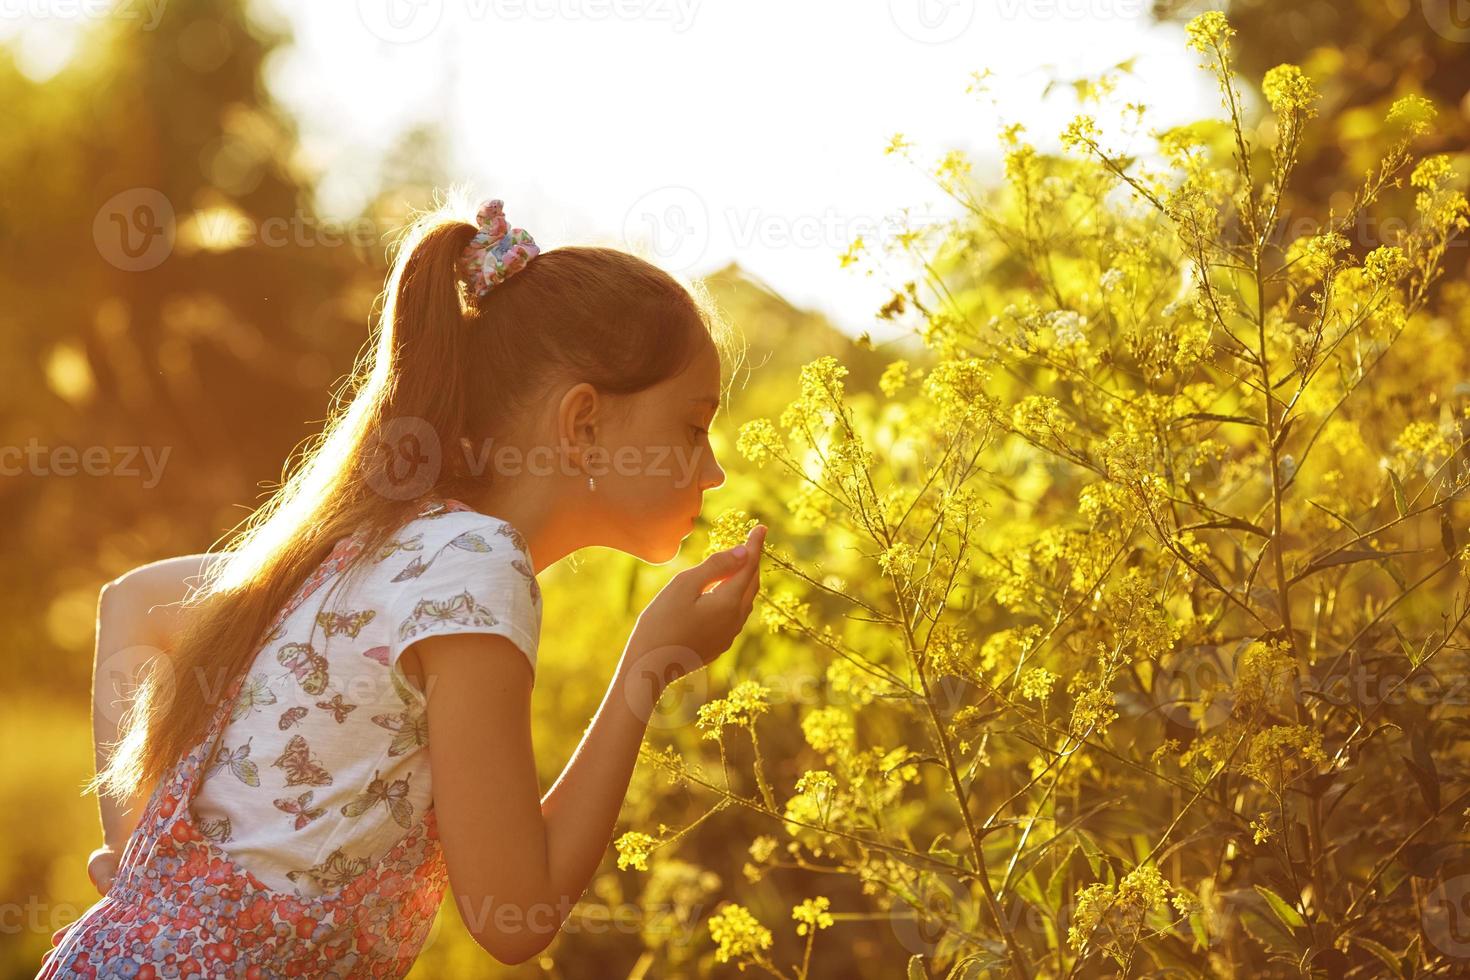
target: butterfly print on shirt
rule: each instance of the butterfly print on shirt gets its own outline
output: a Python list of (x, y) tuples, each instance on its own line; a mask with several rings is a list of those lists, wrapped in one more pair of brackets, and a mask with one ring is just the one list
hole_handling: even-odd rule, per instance
[(339, 724), (345, 723), (349, 714), (359, 706), (353, 704), (349, 704), (344, 701), (341, 692), (334, 692), (333, 697), (329, 700), (316, 701), (317, 707), (331, 712), (335, 720)]
[(308, 643), (292, 643), (284, 644), (277, 652), (277, 660), (290, 671), (305, 692), (314, 695), (320, 695), (325, 691), (328, 680), (328, 661)]
[(216, 749), (214, 757), (206, 771), (206, 778), (221, 768), (228, 768), (235, 777), (247, 785), (254, 787), (261, 785), (257, 764), (249, 758), (253, 736), (247, 738), (245, 743), (232, 750), (224, 747), (222, 741)]
[(410, 616), (401, 623), (398, 629), (398, 639), (406, 640), (430, 628), (437, 623), (448, 622), (469, 626), (486, 626), (495, 625), (500, 621), (489, 608), (477, 602), (472, 594), (467, 590), (457, 595), (443, 600), (426, 598), (419, 600)]
[(287, 776), (285, 786), (305, 785), (320, 786), (332, 784), (332, 775), (317, 762), (312, 759), (310, 749), (306, 740), (300, 733), (292, 736), (286, 748), (271, 765), (285, 769)]
[(391, 581), (400, 582), (419, 577), (426, 572), (437, 558), (446, 548), (451, 547), (466, 551), (480, 553), (489, 553), (494, 549), (482, 535), (474, 531), (467, 531), (460, 534), (434, 552), (427, 562), (420, 556), (415, 556)]
[(278, 726), (280, 730), (286, 730), (307, 716), (310, 710), (303, 706), (294, 706), (283, 712), (278, 721)]
[(405, 539), (393, 539), (384, 544), (379, 550), (374, 560), (376, 564), (386, 560), (399, 551), (421, 551), (423, 546), (423, 533), (419, 532)]
[(512, 561), (512, 567), (527, 579), (526, 584), (533, 604), (539, 604), (541, 600), (539, 584), (528, 562), (522, 558), (517, 558)]
[(218, 844), (228, 843), (232, 838), (232, 829), (229, 817), (223, 816), (217, 819), (202, 818), (198, 820), (197, 828), (201, 836)]
[(294, 829), (298, 831), (306, 827), (313, 821), (326, 814), (325, 807), (311, 807), (314, 790), (307, 790), (295, 798), (274, 799), (273, 803), (276, 807), (289, 815), (294, 815)]
[(261, 674), (253, 674), (239, 692), (231, 709), (230, 718), (231, 722), (237, 721), (251, 712), (257, 707), (275, 704), (277, 700), (276, 695), (270, 690), (267, 678)]
[(345, 886), (368, 869), (371, 863), (368, 857), (349, 857), (338, 847), (323, 861), (307, 869), (287, 871), (287, 877), (295, 884), (304, 879), (314, 879), (325, 891)]
[(327, 637), (343, 634), (356, 638), (363, 627), (369, 623), (376, 615), (376, 610), (370, 609), (343, 614), (332, 612), (319, 612), (317, 618), (317, 624), (322, 626)]
[(411, 771), (403, 778), (390, 781), (382, 779), (379, 772), (375, 770), (375, 776), (365, 791), (355, 799), (341, 806), (341, 814), (350, 817), (358, 817), (380, 803), (385, 804), (395, 822), (407, 830), (411, 825), (414, 808), (411, 802), (406, 798), (410, 787)]
[(502, 524), (498, 529), (497, 533), (510, 539), (513, 546), (524, 554), (529, 555), (529, 548), (525, 538), (517, 528), (509, 524)]
[(426, 714), (397, 672), (392, 672), (390, 678), (404, 708), (402, 712), (372, 716), (373, 723), (395, 733), (387, 753), (391, 757), (403, 755), (428, 744), (428, 723)]

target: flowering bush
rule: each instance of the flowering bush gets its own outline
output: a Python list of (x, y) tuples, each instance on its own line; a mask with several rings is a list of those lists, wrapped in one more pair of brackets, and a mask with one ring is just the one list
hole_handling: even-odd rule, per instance
[[(831, 925), (833, 957), (855, 922), (885, 915), (892, 925), (875, 955), (905, 957), (911, 976), (1272, 975), (1445, 975), (1470, 968), (1461, 900), (1470, 890), (1465, 821), (1470, 814), (1464, 516), (1455, 506), (1470, 480), (1462, 345), (1425, 306), (1469, 211), (1450, 157), (1414, 158), (1434, 106), (1410, 95), (1385, 115), (1381, 163), (1304, 234), (1288, 233), (1281, 201), (1319, 102), (1312, 80), (1292, 64), (1271, 69), (1261, 83), (1270, 114), (1251, 125), (1231, 67), (1229, 21), (1210, 12), (1189, 23), (1188, 42), (1218, 81), (1225, 118), (1154, 132), (1146, 148), (1120, 146), (1087, 114), (1066, 127), (1063, 156), (1046, 155), (1006, 127), (1004, 185), (976, 191), (963, 158), (946, 154), (933, 176), (964, 208), (962, 219), (900, 234), (893, 247), (923, 273), (898, 286), (883, 315), (914, 326), (920, 346), (888, 365), (872, 391), (847, 392), (849, 369), (830, 356), (808, 363), (787, 409), (741, 427), (738, 445), (780, 513), (766, 550), (774, 568), (761, 607), (771, 649), (765, 664), (819, 664), (821, 701), (772, 699), (775, 677), (744, 681), (699, 710), (700, 743), (645, 754), (682, 789), (767, 826), (749, 842), (745, 873), (752, 895), (706, 920), (719, 959), (786, 978), (810, 975), (815, 933)], [(778, 895), (820, 880), (823, 894), (792, 909), (800, 927), (778, 938), (750, 908), (772, 908)], [(1353, 240), (1364, 215), (1411, 206), (1413, 219), (1387, 244)], [(630, 832), (618, 851), (643, 856), (682, 837), (664, 827), (658, 839)], [(732, 512), (717, 527), (712, 549), (738, 542), (755, 518)], [(892, 267), (859, 240), (843, 261)], [(718, 777), (692, 756), (719, 748)], [(801, 962), (781, 952), (804, 936)]]

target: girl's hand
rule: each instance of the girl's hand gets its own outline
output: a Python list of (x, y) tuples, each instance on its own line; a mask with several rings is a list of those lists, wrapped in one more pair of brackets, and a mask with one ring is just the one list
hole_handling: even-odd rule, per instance
[(88, 861), (88, 874), (100, 894), (106, 895), (116, 874), (121, 855), (107, 843), (93, 850)]
[(662, 686), (709, 664), (730, 647), (748, 619), (759, 584), (759, 569), (767, 527), (758, 523), (742, 546), (717, 552), (698, 565), (677, 574), (641, 612), (628, 642), (629, 654), (638, 660), (641, 674), (657, 678)]

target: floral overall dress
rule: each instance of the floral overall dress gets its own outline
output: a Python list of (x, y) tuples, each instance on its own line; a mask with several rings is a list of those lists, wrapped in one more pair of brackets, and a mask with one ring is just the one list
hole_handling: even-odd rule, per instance
[[(336, 890), (310, 898), (271, 889), (200, 832), (189, 811), (196, 789), (245, 678), (243, 673), (226, 690), (204, 738), (161, 778), (124, 850), (110, 890), (67, 930), (36, 978), (128, 978), (134, 980), (242, 977), (397, 978), (406, 974), (421, 951), (443, 897), (447, 876), (432, 805), (379, 862)], [(361, 548), (356, 539), (344, 538), (277, 616), (276, 625), (329, 579)], [(443, 502), (428, 506), (423, 515), (445, 509)]]

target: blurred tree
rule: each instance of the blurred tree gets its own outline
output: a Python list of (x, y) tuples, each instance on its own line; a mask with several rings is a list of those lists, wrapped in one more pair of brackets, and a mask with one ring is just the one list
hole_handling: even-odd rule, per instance
[(36, 83), (19, 70), (16, 53), (0, 48), (0, 101), (10, 109), (6, 139), (0, 146), (4, 310), (0, 312), (0, 344), (13, 372), (0, 398), (0, 443), (6, 450), (0, 505), (8, 520), (7, 549), (17, 557), (0, 570), (0, 593), (10, 637), (4, 667), (43, 655), (48, 668), (29, 680), (85, 699), (95, 593), (99, 583), (142, 561), (204, 548), (248, 513), (265, 483), (280, 478), (282, 461), (327, 411), (330, 386), (365, 339), (369, 306), (382, 281), (384, 237), (372, 221), (333, 225), (312, 210), (312, 176), (296, 164), (296, 133), (261, 83), (262, 64), (287, 39), (252, 22), (238, 3), (177, 0), (150, 30), (137, 19), (113, 18), (89, 27), (79, 55), (53, 78)]

